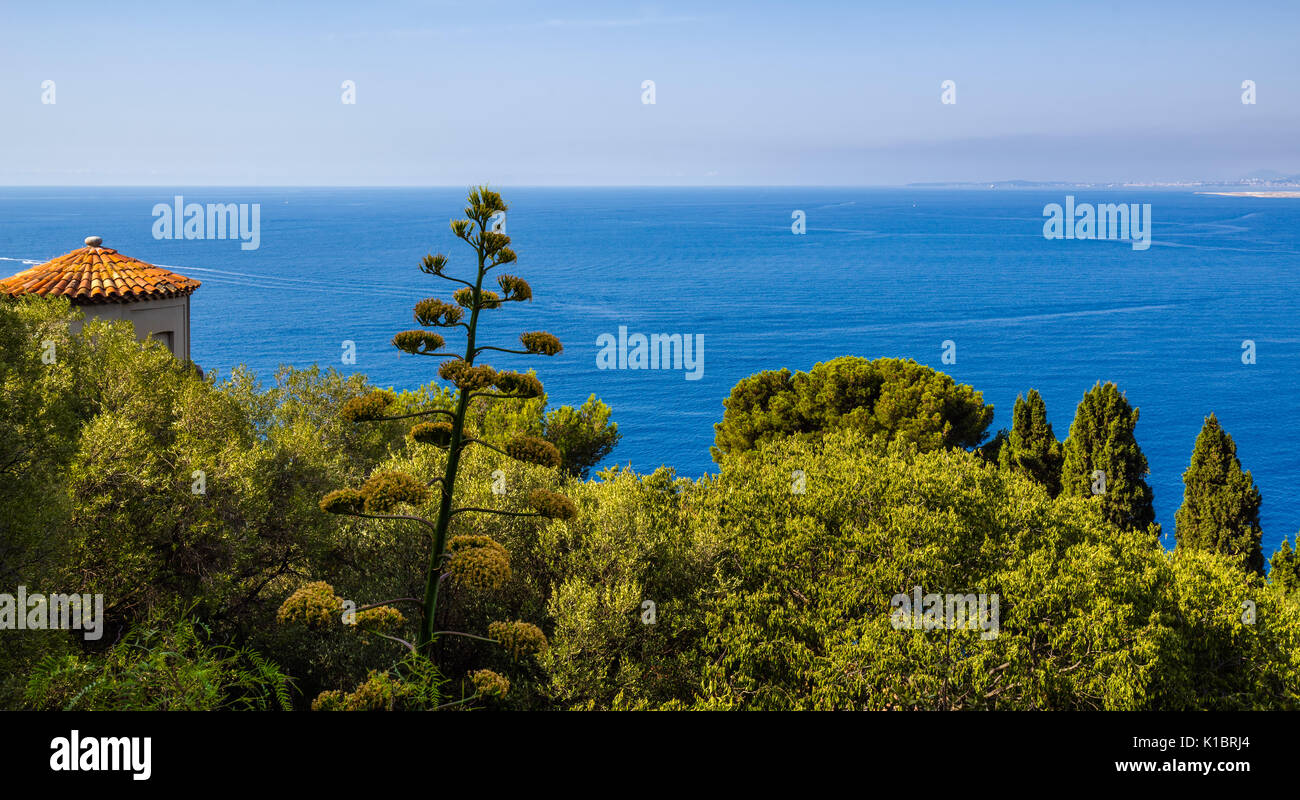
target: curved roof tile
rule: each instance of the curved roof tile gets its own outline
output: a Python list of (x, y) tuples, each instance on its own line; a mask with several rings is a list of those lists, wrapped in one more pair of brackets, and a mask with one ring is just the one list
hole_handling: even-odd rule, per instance
[(31, 294), (69, 297), (74, 303), (87, 304), (136, 301), (186, 296), (202, 285), (198, 281), (123, 255), (112, 249), (100, 246), (98, 237), (89, 237), (87, 246), (78, 249), (0, 281), (0, 293), (11, 295)]

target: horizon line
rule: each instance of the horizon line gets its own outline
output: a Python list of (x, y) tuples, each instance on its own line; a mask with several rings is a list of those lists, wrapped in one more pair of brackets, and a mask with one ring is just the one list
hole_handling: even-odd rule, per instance
[[(1105, 186), (1111, 188), (1169, 189), (1176, 190), (1196, 186), (1211, 187), (1244, 185), (1246, 178), (1235, 181), (1093, 181), (1055, 180), (1033, 181), (1014, 179), (978, 181), (926, 181), (897, 184), (817, 183), (802, 184), (762, 183), (718, 184), (580, 184), (484, 183), (428, 184), (315, 184), (175, 183), (143, 184), (0, 184), (0, 189), (193, 189), (220, 188), (263, 189), (377, 189), (392, 190), (459, 189), (481, 185), (505, 187), (512, 189), (756, 189), (935, 189), (956, 188), (978, 190), (998, 189), (1007, 190), (1029, 190), (1062, 187)], [(1300, 181), (1287, 181), (1299, 185)]]

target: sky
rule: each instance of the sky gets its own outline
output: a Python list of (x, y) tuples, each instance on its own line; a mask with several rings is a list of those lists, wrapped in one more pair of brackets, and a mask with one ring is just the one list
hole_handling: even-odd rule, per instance
[[(0, 1), (0, 185), (368, 185), (863, 185), (1002, 180), (1137, 181), (1222, 180), (1267, 173), (1300, 174), (1300, 2), (989, 2), (914, 0), (886, 2), (508, 2), (365, 2), (73, 3)], [(1256, 104), (1241, 103), (1244, 80), (1256, 82)], [(954, 81), (956, 103), (942, 103), (943, 81)], [(343, 81), (355, 82), (355, 103), (343, 103)], [(643, 103), (646, 80), (654, 81), (654, 104)]]

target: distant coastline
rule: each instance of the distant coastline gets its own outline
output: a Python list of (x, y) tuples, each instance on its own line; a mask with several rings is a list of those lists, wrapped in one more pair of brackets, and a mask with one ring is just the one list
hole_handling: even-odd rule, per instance
[(1196, 194), (1237, 197), (1278, 198), (1300, 198), (1300, 190), (1291, 190), (1289, 191), (1255, 191), (1233, 192), (1196, 192)]
[(1065, 189), (1088, 190), (1164, 190), (1181, 191), (1192, 190), (1198, 194), (1219, 194), (1229, 196), (1292, 197), (1300, 196), (1300, 174), (1289, 176), (1275, 173), (1265, 177), (1249, 177), (1236, 180), (1197, 180), (1086, 182), (1062, 180), (1040, 181), (1025, 180), (916, 182), (906, 184), (905, 188), (980, 189), (1010, 189), (1049, 190)]

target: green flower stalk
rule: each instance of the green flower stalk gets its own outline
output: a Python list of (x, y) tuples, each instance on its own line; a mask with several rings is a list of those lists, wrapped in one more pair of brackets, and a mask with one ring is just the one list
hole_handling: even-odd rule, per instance
[[(564, 349), (556, 337), (540, 330), (519, 335), (523, 350), (480, 344), (481, 312), (502, 309), (507, 303), (532, 301), (532, 288), (520, 276), (502, 274), (495, 277), (500, 293), (483, 288), (492, 269), (518, 260), (507, 235), (489, 230), (489, 219), (508, 209), (500, 194), (483, 186), (470, 191), (464, 219), (452, 220), (451, 231), (474, 250), (478, 265), (472, 281), (448, 274), (449, 260), (444, 254), (426, 256), (419, 265), (423, 273), (458, 284), (451, 302), (432, 296), (414, 306), (415, 322), (425, 329), (396, 333), (392, 343), (406, 354), (445, 357), (438, 370), (439, 377), (455, 386), (454, 408), (387, 416), (386, 409), (395, 398), (391, 392), (377, 391), (348, 401), (341, 409), (341, 418), (355, 423), (440, 414), (446, 419), (414, 425), (408, 435), (413, 442), (447, 450), (443, 476), (427, 482), (399, 472), (376, 473), (359, 489), (339, 489), (322, 499), (321, 508), (329, 513), (420, 522), (432, 532), (433, 544), (427, 571), (418, 639), (408, 647), (417, 654), (428, 657), (434, 640), (439, 591), (445, 573), (459, 590), (494, 591), (510, 579), (509, 553), (487, 536), (448, 536), (452, 517), (462, 513), (484, 513), (568, 520), (578, 513), (573, 501), (555, 492), (536, 490), (529, 496), (529, 511), (456, 507), (454, 493), (463, 449), (476, 443), (526, 463), (555, 468), (562, 466), (560, 452), (549, 441), (522, 435), (500, 446), (476, 439), (466, 428), (467, 413), (473, 399), (532, 398), (544, 393), (536, 377), (476, 363), (485, 351), (552, 356)], [(526, 622), (493, 623), (491, 641), (499, 642), (516, 657), (545, 649), (546, 640), (540, 629)], [(321, 695), (321, 706), (373, 707), (393, 704), (380, 690), (387, 688), (376, 678), (350, 696)], [(483, 670), (471, 679), (481, 695), (502, 695), (508, 688), (507, 680)], [(326, 601), (323, 589), (298, 600), (296, 616), (318, 620)], [(375, 609), (366, 619), (374, 627), (395, 628), (400, 616), (394, 609)], [(445, 335), (461, 331), (465, 335), (464, 351), (449, 350)], [(433, 498), (437, 500), (437, 518), (420, 517), (418, 510)]]

